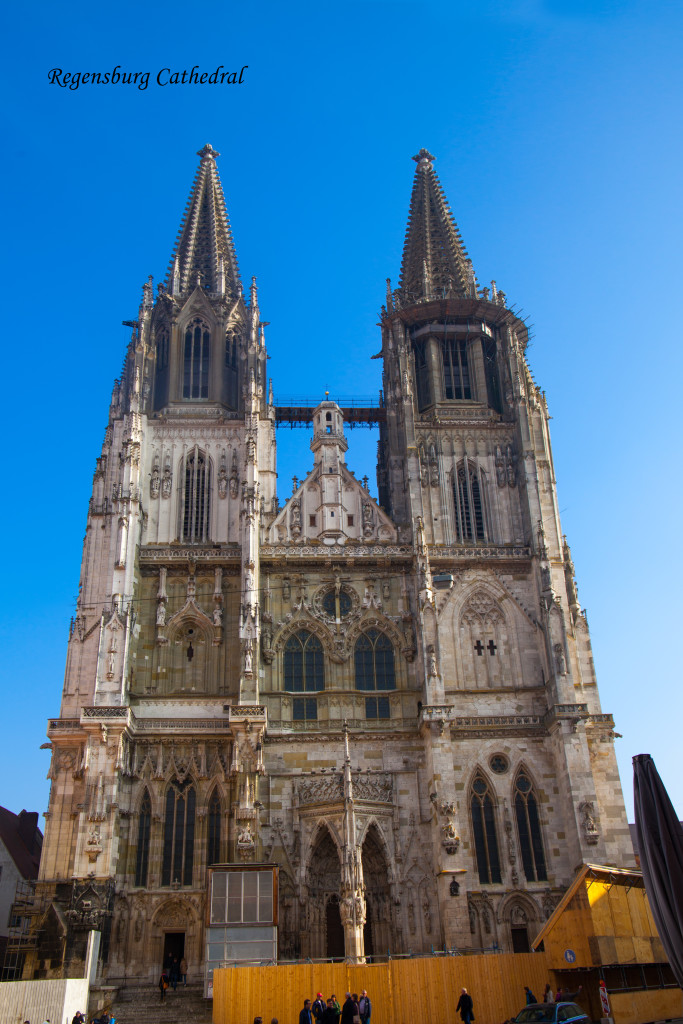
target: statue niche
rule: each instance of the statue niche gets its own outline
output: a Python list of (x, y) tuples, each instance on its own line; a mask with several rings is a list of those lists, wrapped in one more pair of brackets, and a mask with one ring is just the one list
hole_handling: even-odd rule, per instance
[(169, 639), (169, 643), (164, 650), (164, 658), (167, 662), (166, 667), (164, 691), (170, 694), (202, 694), (214, 692), (216, 672), (212, 662), (216, 655), (217, 648), (213, 647), (210, 632), (204, 624), (193, 619), (187, 619), (177, 625)]

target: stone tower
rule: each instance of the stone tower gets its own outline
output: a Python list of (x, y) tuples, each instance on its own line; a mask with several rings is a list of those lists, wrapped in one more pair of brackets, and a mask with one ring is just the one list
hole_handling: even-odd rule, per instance
[[(600, 708), (586, 620), (579, 606), (570, 551), (561, 533), (544, 395), (533, 382), (524, 356), (528, 332), (498, 290), (479, 287), (426, 149), (418, 154), (399, 288), (388, 292), (381, 316), (384, 400), (376, 410), (344, 410), (328, 397), (299, 415), (313, 425), (313, 465), (281, 509), (276, 498), (275, 426), (287, 414), (272, 401), (255, 279), (245, 300), (213, 148), (204, 146), (164, 286), (148, 282), (111, 405), (88, 514), (77, 613), (71, 629), (60, 717), (48, 723), (53, 755), (39, 893), (54, 909), (41, 924), (62, 934), (65, 964), (46, 966), (37, 945), (24, 970), (71, 971), (84, 956), (88, 930), (101, 929), (103, 972), (113, 984), (131, 972), (153, 980), (166, 956), (181, 951), (197, 966), (221, 960), (207, 946), (206, 905), (212, 865), (242, 874), (276, 864), (279, 957), (369, 956), (446, 946), (525, 949), (582, 862), (633, 863), (613, 744), (613, 721)], [(377, 503), (347, 465), (346, 419), (364, 417), (380, 422)]]

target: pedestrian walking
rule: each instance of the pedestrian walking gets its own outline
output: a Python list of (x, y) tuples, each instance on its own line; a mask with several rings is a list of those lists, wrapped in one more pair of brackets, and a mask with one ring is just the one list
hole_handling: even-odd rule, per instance
[(535, 996), (528, 986), (524, 986), (524, 990), (526, 995), (526, 1004), (528, 1005), (537, 1003), (537, 1001)]
[(162, 1003), (165, 999), (166, 991), (168, 987), (168, 975), (165, 968), (162, 971), (158, 984), (160, 992), (160, 1000)]
[(463, 988), (456, 1008), (456, 1012), (459, 1011), (463, 1024), (472, 1024), (470, 1023), (476, 1019), (473, 1012), (473, 999), (468, 993), (466, 988)]
[(551, 1003), (555, 1002), (555, 1000), (551, 987), (549, 983), (547, 983), (544, 990), (543, 999), (543, 1003)]

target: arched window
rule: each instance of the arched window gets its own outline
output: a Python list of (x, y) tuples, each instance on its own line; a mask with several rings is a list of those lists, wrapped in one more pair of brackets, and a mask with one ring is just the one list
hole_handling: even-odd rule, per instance
[(527, 881), (547, 881), (547, 874), (538, 811), (537, 802), (530, 779), (521, 771), (516, 780), (514, 800), (516, 818), (524, 871)]
[(471, 796), (471, 814), (479, 881), (484, 884), (501, 883), (500, 862), (494, 814), (494, 804), (488, 783), (483, 776), (479, 775), (473, 780)]
[(192, 886), (194, 846), (195, 802), (195, 791), (191, 781), (187, 779), (182, 783), (176, 780), (169, 786), (166, 799), (166, 810), (164, 828), (164, 846), (162, 868), (162, 885), (167, 886), (176, 882), (184, 886)]
[(188, 325), (185, 332), (183, 370), (183, 399), (197, 399), (208, 398), (209, 390), (210, 333), (206, 324), (201, 319), (197, 318)]
[(151, 817), (151, 802), (148, 791), (146, 789), (140, 805), (136, 856), (135, 881), (136, 886), (147, 886)]
[(182, 540), (189, 543), (203, 543), (209, 540), (210, 493), (210, 463), (204, 452), (196, 448), (186, 456), (182, 511)]
[(455, 475), (453, 485), (456, 526), (459, 542), (486, 542), (488, 538), (486, 529), (483, 496), (483, 489), (480, 471), (471, 462), (467, 461), (459, 466)]
[(289, 637), (284, 647), (284, 690), (296, 692), (307, 692), (320, 691), (324, 689), (324, 666), (322, 645), (316, 636), (304, 629)]
[(441, 346), (442, 351), (444, 382), (444, 397), (449, 400), (456, 400), (471, 399), (472, 396), (468, 363), (467, 342), (465, 339), (450, 338), (443, 341)]
[(221, 807), (220, 798), (217, 790), (214, 791), (209, 802), (208, 812), (207, 866), (221, 862), (220, 851), (221, 827)]
[(360, 690), (392, 690), (396, 688), (393, 646), (387, 636), (375, 629), (370, 629), (359, 636), (355, 646), (355, 674), (356, 688)]

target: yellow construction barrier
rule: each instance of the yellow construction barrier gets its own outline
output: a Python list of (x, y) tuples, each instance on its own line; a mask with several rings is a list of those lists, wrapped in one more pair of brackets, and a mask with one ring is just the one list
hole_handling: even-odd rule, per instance
[(341, 1004), (347, 991), (360, 994), (366, 988), (372, 1003), (372, 1024), (457, 1024), (456, 1006), (463, 986), (473, 996), (476, 1024), (500, 1024), (518, 1013), (525, 1003), (524, 985), (528, 985), (540, 1001), (546, 982), (553, 984), (554, 975), (548, 970), (545, 953), (427, 957), (395, 960), (375, 965), (309, 964), (241, 967), (215, 970), (213, 977), (213, 1024), (251, 1024), (257, 1015), (267, 1024), (275, 1017), (282, 1024), (298, 1024), (298, 1016), (306, 998), (314, 1000), (319, 990), (327, 999), (333, 992)]

